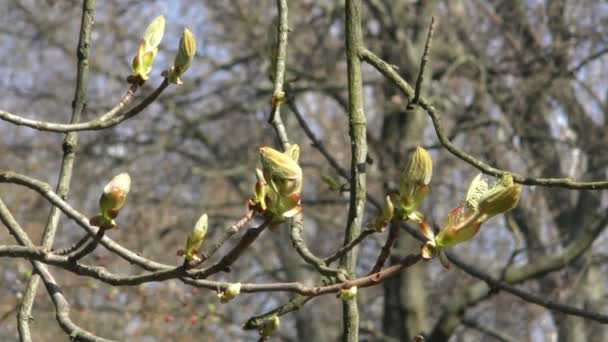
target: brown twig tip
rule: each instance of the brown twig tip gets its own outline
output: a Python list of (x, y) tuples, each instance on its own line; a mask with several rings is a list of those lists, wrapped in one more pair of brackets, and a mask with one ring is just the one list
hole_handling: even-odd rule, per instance
[(420, 68), (418, 74), (415, 87), (415, 92), (414, 97), (411, 103), (412, 107), (413, 106), (417, 105), (420, 98), (421, 88), (424, 78), (424, 74), (427, 62), (428, 62), (428, 56), (432, 43), (432, 39), (434, 34), (435, 26), (435, 18), (431, 16), (431, 21), (429, 29), (424, 48), (424, 51), (421, 60)]

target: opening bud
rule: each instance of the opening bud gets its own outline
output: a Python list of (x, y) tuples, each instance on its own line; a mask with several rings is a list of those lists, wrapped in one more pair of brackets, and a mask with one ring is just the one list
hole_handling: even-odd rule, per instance
[(357, 291), (357, 287), (356, 286), (352, 286), (352, 287), (344, 289), (341, 289), (338, 294), (338, 297), (343, 300), (345, 301), (352, 300), (356, 298)]
[(187, 261), (196, 262), (201, 261), (198, 255), (200, 247), (202, 244), (207, 231), (208, 225), (208, 218), (207, 214), (203, 214), (198, 220), (194, 226), (192, 231), (187, 240), (186, 245), (186, 249), (184, 254)]
[(221, 303), (227, 303), (238, 295), (240, 294), (241, 284), (242, 283), (235, 283), (228, 285), (225, 290), (218, 293), (218, 299), (219, 297)]
[(133, 76), (135, 77), (142, 83), (147, 80), (152, 70), (152, 66), (158, 50), (158, 47), (163, 38), (165, 26), (165, 18), (161, 15), (154, 19), (145, 31), (144, 36), (139, 47), (138, 54), (134, 57), (132, 65), (133, 69)]
[[(299, 158), (299, 146), (294, 144), (284, 153), (276, 150), (270, 147), (264, 147), (260, 148), (260, 154), (262, 166), (262, 172), (257, 171), (258, 182), (256, 185), (256, 197), (252, 202), (259, 203), (261, 208), (269, 215), (271, 216), (274, 223), (282, 222), (284, 218), (291, 217), (301, 212), (300, 197), (302, 186), (302, 171), (297, 162)], [(262, 177), (263, 181), (259, 178)]]
[(280, 325), (280, 319), (277, 315), (273, 315), (273, 316), (264, 321), (261, 326), (260, 330), (260, 334), (264, 339), (271, 337), (278, 329)]
[(380, 213), (377, 217), (373, 227), (376, 231), (380, 232), (384, 231), (385, 227), (389, 224), (392, 219), (394, 215), (394, 206), (391, 200), (391, 196), (389, 195), (385, 197), (385, 202), (381, 209)]
[(180, 45), (172, 67), (169, 72), (168, 77), (169, 82), (173, 83), (178, 85), (183, 83), (180, 78), (183, 73), (189, 68), (196, 53), (196, 41), (193, 34), (186, 27), (183, 32), (182, 36), (180, 40)]
[(407, 218), (414, 212), (415, 212), (428, 193), (429, 185), (432, 175), (432, 159), (427, 151), (421, 147), (417, 147), (410, 157), (406, 166), (401, 176), (400, 185), (400, 193), (401, 199), (400, 208), (403, 212), (403, 216)]
[(108, 225), (115, 226), (113, 219), (118, 215), (119, 211), (124, 205), (128, 194), (130, 190), (131, 180), (129, 174), (124, 172), (116, 176), (105, 186), (99, 202), (102, 216), (94, 218), (101, 224), (95, 224), (104, 227)]

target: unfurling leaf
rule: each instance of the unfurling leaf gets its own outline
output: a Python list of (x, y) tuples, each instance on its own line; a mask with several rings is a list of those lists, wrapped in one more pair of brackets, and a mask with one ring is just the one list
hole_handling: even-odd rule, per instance
[(148, 79), (152, 69), (153, 63), (157, 53), (159, 45), (164, 34), (165, 24), (165, 18), (161, 15), (154, 19), (145, 31), (144, 36), (140, 43), (137, 55), (134, 57), (132, 65), (133, 69), (133, 75), (138, 81), (136, 82), (143, 83)]
[(198, 255), (200, 247), (202, 244), (207, 231), (208, 225), (208, 216), (204, 213), (198, 220), (194, 226), (192, 231), (187, 240), (186, 245), (186, 249), (184, 253), (186, 260), (196, 262), (201, 261)]

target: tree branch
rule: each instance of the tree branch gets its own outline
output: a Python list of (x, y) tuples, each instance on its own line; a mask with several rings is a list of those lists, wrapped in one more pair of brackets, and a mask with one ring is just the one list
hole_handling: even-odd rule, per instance
[(115, 126), (139, 114), (158, 98), (161, 93), (168, 87), (169, 83), (166, 78), (158, 87), (137, 105), (125, 113), (119, 113), (126, 105), (132, 101), (133, 94), (130, 89), (120, 102), (112, 109), (96, 119), (81, 123), (72, 123), (68, 124), (54, 123), (43, 121), (28, 119), (0, 110), (0, 119), (7, 121), (16, 125), (28, 127), (42, 131), (64, 133), (82, 131), (101, 130)]
[[(360, 0), (347, 0), (345, 8), (345, 26), (348, 81), (348, 93), (349, 105), (348, 109), (349, 125), (349, 134), (351, 139), (350, 202), (344, 244), (347, 245), (359, 235), (361, 231), (364, 210), (366, 199), (366, 172), (367, 152), (366, 129), (366, 118), (364, 110), (362, 73), (359, 52), (364, 48), (361, 24), (362, 8)], [(358, 309), (356, 300), (343, 301), (343, 332), (342, 341), (347, 342), (358, 342), (359, 318)], [(350, 277), (355, 277), (358, 250), (357, 246), (342, 256), (339, 267), (346, 269)]]
[[(498, 177), (508, 174), (512, 175), (515, 182), (526, 185), (536, 185), (548, 187), (558, 187), (579, 190), (591, 190), (608, 189), (608, 181), (578, 182), (570, 178), (538, 178), (522, 175), (493, 167), (476, 158), (455, 146), (450, 140), (445, 132), (440, 119), (434, 107), (424, 97), (420, 97), (419, 104), (427, 113), (431, 119), (437, 136), (441, 144), (452, 154), (483, 172), (490, 175)], [(361, 58), (394, 83), (411, 102), (415, 95), (415, 91), (398, 73), (391, 65), (387, 63), (370, 51), (366, 49), (360, 49), (360, 56)]]
[[(74, 98), (72, 104), (72, 110), (70, 124), (78, 123), (86, 106), (86, 100), (88, 89), (89, 61), (89, 49), (94, 19), (95, 1), (91, 0), (83, 0), (79, 39), (76, 52), (77, 58), (77, 71)], [(75, 152), (78, 142), (78, 135), (74, 131), (66, 134), (62, 145), (63, 153), (59, 177), (56, 189), (57, 193), (61, 198), (65, 198), (69, 192), (75, 158)], [(18, 329), (21, 340), (27, 342), (31, 340), (29, 325), (31, 313), (40, 279), (37, 275), (33, 275), (28, 282), (18, 316)], [(60, 212), (56, 207), (52, 207), (43, 232), (42, 241), (42, 246), (48, 249), (52, 248), (60, 217)], [(60, 316), (59, 304), (64, 302), (56, 294), (49, 292), (57, 308), (58, 318), (63, 317), (65, 322), (69, 322), (69, 316)], [(44, 281), (48, 290), (52, 279), (49, 273)], [(36, 270), (42, 274), (45, 269), (34, 264)], [(69, 324), (61, 324), (63, 320), (59, 319), (60, 324), (64, 329)]]
[(280, 108), (285, 96), (283, 89), (286, 61), (287, 50), (288, 26), (288, 13), (287, 0), (277, 0), (278, 17), (277, 34), (277, 43), (276, 56), (274, 56), (274, 71), (272, 106), (271, 113), (268, 121), (275, 129), (278, 138), (284, 150), (289, 149), (289, 140), (287, 136), (286, 130), (280, 115)]

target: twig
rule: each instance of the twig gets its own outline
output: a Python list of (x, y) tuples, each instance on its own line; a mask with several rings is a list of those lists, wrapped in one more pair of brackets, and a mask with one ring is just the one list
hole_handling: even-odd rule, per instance
[[(55, 306), (57, 320), (61, 328), (69, 335), (71, 340), (77, 341), (96, 342), (112, 342), (95, 335), (81, 328), (71, 321), (69, 314), (70, 310), (69, 304), (61, 292), (55, 280), (45, 266), (41, 263), (36, 261), (31, 262), (37, 274), (42, 280)], [(16, 246), (0, 248), (0, 251), (3, 250), (18, 254), (26, 250), (28, 250), (39, 255), (46, 255), (46, 248), (34, 246), (27, 234), (16, 221), (2, 200), (0, 198), (0, 219), (21, 246)], [(30, 315), (23, 317), (26, 319), (26, 323), (23, 327), (20, 322), (19, 328), (21, 340), (25, 340), (31, 337), (29, 330), (29, 323)], [(64, 258), (67, 262), (67, 257), (59, 257)], [(46, 260), (46, 256), (41, 259)]]
[[(76, 53), (77, 57), (77, 66), (75, 90), (74, 98), (72, 102), (72, 109), (70, 124), (77, 124), (80, 120), (86, 105), (86, 100), (88, 89), (89, 61), (89, 52), (95, 8), (95, 0), (83, 0), (79, 39)], [(56, 187), (58, 195), (62, 198), (66, 197), (70, 188), (75, 157), (75, 152), (78, 142), (78, 135), (74, 132), (70, 132), (65, 135), (62, 146), (63, 153), (58, 182)], [(20, 339), (26, 342), (31, 341), (29, 323), (40, 277), (34, 274), (28, 281), (20, 310), (18, 316), (18, 328)], [(57, 230), (61, 213), (56, 207), (52, 207), (43, 231), (42, 246), (48, 249), (52, 248)], [(57, 309), (57, 316), (59, 323), (66, 332), (77, 331), (78, 327), (70, 325), (69, 316), (60, 316), (60, 306), (62, 297), (53, 294), (49, 291)], [(36, 270), (42, 274), (45, 268), (33, 262)], [(49, 275), (43, 280), (49, 290), (49, 281), (53, 279)], [(69, 312), (69, 305), (66, 311)]]
[(265, 230), (270, 223), (266, 221), (259, 226), (260, 227), (247, 229), (247, 231), (235, 247), (231, 250), (217, 262), (208, 268), (198, 272), (195, 277), (199, 279), (204, 279), (211, 275), (221, 271), (228, 272), (230, 271), (230, 267), (240, 256), (255, 240), (259, 236), (261, 232)]
[(297, 215), (294, 219), (291, 226), (290, 235), (293, 246), (304, 261), (313, 266), (317, 271), (323, 275), (333, 277), (337, 277), (341, 280), (345, 280), (345, 271), (342, 269), (328, 267), (324, 260), (314, 255), (307, 247), (302, 236), (303, 226), (303, 219), (301, 215)]
[(421, 91), (421, 87), (424, 79), (424, 74), (426, 65), (428, 61), (428, 56), (430, 49), (435, 28), (435, 18), (431, 16), (431, 21), (426, 41), (423, 54), (421, 60), (420, 68), (418, 74), (416, 82), (414, 98), (411, 102), (412, 106), (416, 106), (420, 98)]
[(451, 262), (469, 274), (484, 281), (492, 287), (505, 291), (522, 299), (527, 302), (537, 304), (550, 310), (559, 312), (592, 320), (604, 324), (608, 324), (608, 315), (577, 308), (547, 299), (546, 297), (522, 290), (504, 281), (501, 281), (489, 275), (488, 274), (466, 264), (454, 256), (448, 253), (448, 257)]
[(283, 88), (285, 72), (287, 50), (288, 26), (288, 13), (287, 0), (277, 0), (278, 15), (277, 38), (277, 46), (274, 64), (275, 68), (274, 72), (272, 105), (271, 114), (268, 121), (275, 129), (277, 136), (285, 151), (289, 146), (289, 140), (287, 136), (286, 130), (280, 115), (280, 107), (285, 95)]
[(382, 248), (380, 253), (374, 266), (369, 274), (376, 273), (381, 270), (391, 253), (392, 247), (395, 243), (399, 237), (400, 225), (398, 222), (391, 222), (386, 242)]
[[(347, 170), (343, 168), (325, 147), (323, 143), (314, 133), (308, 124), (307, 124), (297, 106), (293, 97), (289, 96), (287, 102), (289, 107), (307, 136), (311, 141), (313, 146), (320, 152), (339, 175), (350, 183), (350, 176)], [(381, 208), (380, 202), (368, 193), (367, 197), (370, 203), (377, 209)]]
[[(363, 288), (374, 286), (389, 278), (394, 276), (404, 269), (413, 265), (422, 260), (420, 254), (410, 254), (402, 259), (397, 264), (390, 266), (379, 272), (360, 278), (330, 285), (319, 287), (309, 287), (297, 285), (299, 291), (293, 291), (304, 295), (294, 298), (293, 300), (266, 313), (253, 317), (245, 324), (244, 329), (252, 329), (259, 328), (259, 325), (267, 318), (275, 314), (279, 316), (297, 310), (313, 297), (329, 293), (336, 293), (343, 289), (352, 287)], [(285, 288), (287, 284), (281, 286)], [(242, 292), (244, 287), (240, 287)]]
[(291, 312), (297, 311), (314, 297), (305, 296), (301, 295), (296, 297), (288, 302), (276, 308), (262, 314), (251, 317), (245, 324), (243, 327), (244, 330), (252, 330), (261, 328), (265, 321), (272, 317), (276, 315), (281, 316)]
[(85, 234), (82, 238), (72, 245), (68, 247), (60, 249), (54, 250), (53, 251), (54, 254), (61, 255), (66, 255), (71, 253), (75, 251), (84, 245), (90, 239), (91, 235), (87, 234)]
[(158, 87), (138, 104), (127, 112), (118, 114), (118, 112), (126, 106), (132, 99), (132, 94), (127, 93), (118, 105), (111, 110), (100, 117), (86, 122), (65, 124), (28, 119), (0, 110), (0, 119), (10, 122), (16, 125), (29, 127), (37, 130), (44, 131), (64, 133), (81, 131), (100, 130), (115, 126), (135, 116), (140, 113), (156, 100), (161, 93), (166, 89), (169, 83), (166, 78)]
[[(603, 231), (608, 221), (608, 215), (598, 220), (595, 226), (587, 230), (575, 241), (570, 244), (559, 255), (547, 255), (537, 258), (533, 262), (526, 265), (517, 267), (513, 266), (508, 268), (504, 273), (504, 280), (500, 281), (488, 274), (462, 261), (451, 253), (447, 253), (448, 259), (456, 266), (475, 278), (480, 279), (484, 282), (468, 286), (467, 291), (476, 290), (474, 295), (467, 294), (458, 295), (468, 300), (459, 302), (457, 307), (453, 308), (454, 312), (463, 312), (464, 308), (477, 302), (496, 292), (491, 289), (501, 289), (525, 300), (545, 307), (551, 310), (582, 317), (602, 323), (608, 323), (608, 315), (587, 311), (552, 301), (522, 290), (512, 285), (558, 270), (583, 253), (593, 242), (599, 233)], [(416, 229), (404, 224), (402, 226), (410, 235), (423, 242), (427, 239)], [(436, 326), (430, 334), (434, 335), (440, 329)], [(442, 319), (436, 324), (440, 325)], [(453, 326), (453, 322), (449, 324)]]
[[(437, 136), (441, 144), (452, 154), (483, 172), (490, 175), (498, 177), (509, 174), (512, 175), (515, 182), (526, 185), (536, 185), (548, 187), (558, 187), (579, 190), (591, 190), (608, 189), (608, 180), (600, 181), (582, 182), (578, 182), (570, 178), (537, 178), (519, 174), (493, 167), (487, 164), (456, 147), (450, 140), (446, 134), (435, 108), (424, 97), (420, 97), (419, 104), (427, 113), (431, 118)], [(392, 66), (384, 61), (369, 50), (362, 48), (359, 53), (360, 57), (367, 62), (396, 85), (409, 100), (415, 96), (415, 92), (409, 84), (394, 70)]]
[(223, 236), (210, 248), (208, 252), (201, 256), (201, 263), (207, 260), (213, 256), (222, 246), (225, 243), (250, 221), (251, 221), (256, 211), (248, 208), (247, 213), (238, 221), (229, 227), (225, 230)]
[[(24, 186), (35, 191), (57, 208), (81, 227), (91, 236), (96, 235), (99, 228), (91, 226), (87, 217), (79, 212), (66, 202), (57, 194), (53, 192), (51, 187), (47, 183), (13, 172), (2, 172), (0, 175), (0, 183), (11, 183)], [(156, 262), (143, 257), (133, 252), (117, 243), (105, 235), (100, 242), (107, 249), (130, 263), (136, 264), (146, 270), (153, 270), (166, 269), (172, 266)]]
[(501, 332), (486, 326), (468, 318), (463, 318), (462, 323), (466, 326), (472, 328), (481, 332), (501, 342), (514, 342), (518, 340)]
[(324, 261), (328, 265), (342, 257), (343, 254), (347, 252), (360, 243), (368, 236), (376, 233), (376, 229), (365, 229), (354, 239), (347, 244), (343, 246), (337, 251), (333, 254), (325, 258)]
[(90, 253), (95, 250), (95, 249), (101, 240), (105, 236), (106, 228), (100, 227), (93, 239), (89, 241), (89, 243), (84, 246), (80, 251), (76, 250), (67, 255), (68, 261), (72, 262), (76, 262)]

